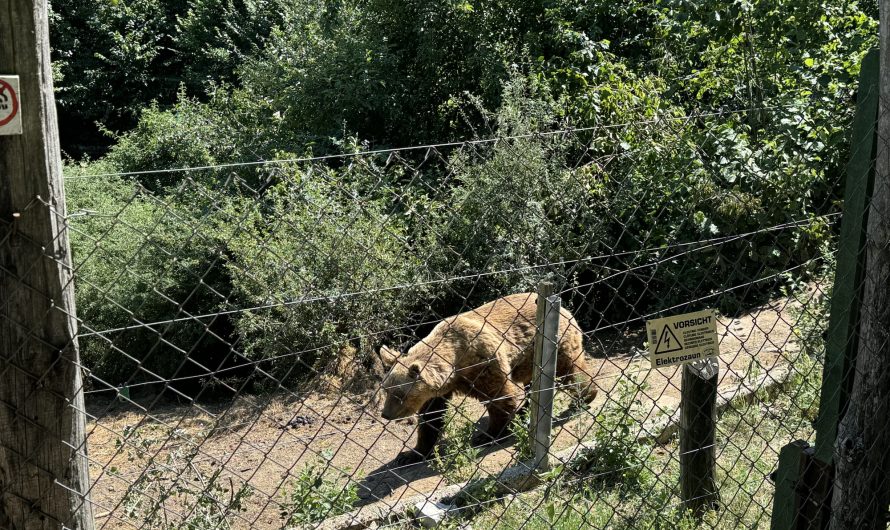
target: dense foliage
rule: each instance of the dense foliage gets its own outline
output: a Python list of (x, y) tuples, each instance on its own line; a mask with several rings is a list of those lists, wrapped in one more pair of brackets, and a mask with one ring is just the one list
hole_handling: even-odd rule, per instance
[[(370, 351), (383, 340), (400, 342), (415, 327), (505, 293), (527, 289), (547, 273), (575, 292), (566, 297), (587, 330), (709, 296), (723, 311), (734, 312), (769, 295), (790, 269), (799, 277), (818, 269), (818, 258), (832, 236), (832, 217), (840, 188), (860, 60), (877, 39), (874, 5), (838, 0), (572, 1), (345, 0), (321, 3), (302, 0), (213, 0), (83, 3), (55, 0), (55, 43), (58, 98), (69, 126), (99, 121), (114, 143), (99, 162), (69, 164), (69, 175), (138, 172), (128, 176), (69, 179), (69, 209), (101, 212), (73, 220), (79, 308), (85, 323), (97, 330), (181, 318), (163, 326), (84, 340), (88, 361), (97, 375), (119, 385), (137, 362), (165, 377), (259, 359), (280, 378), (302, 375), (308, 367), (367, 373)], [(498, 136), (513, 137), (503, 141), (308, 160), (304, 157), (367, 152), (382, 148)], [(189, 171), (138, 173), (153, 170), (284, 159), (304, 161)], [(233, 308), (258, 308), (195, 321), (186, 318)], [(69, 136), (69, 152), (81, 152)]]
[(135, 124), (142, 110), (155, 101), (163, 105), (173, 104), (181, 94), (203, 95), (214, 87), (236, 79), (234, 72), (241, 63), (262, 49), (273, 28), (282, 22), (288, 3), (276, 0), (190, 0), (186, 2), (167, 0), (100, 0), (93, 2), (74, 0), (51, 0), (51, 35), (57, 100), (60, 108), (63, 149), (70, 153), (95, 152), (108, 144), (99, 131), (123, 132)]

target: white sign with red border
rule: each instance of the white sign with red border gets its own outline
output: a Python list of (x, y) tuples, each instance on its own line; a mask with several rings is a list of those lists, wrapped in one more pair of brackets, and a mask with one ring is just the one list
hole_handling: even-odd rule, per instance
[(0, 75), (0, 135), (17, 135), (22, 134), (21, 110), (19, 94), (19, 76), (4, 75)]

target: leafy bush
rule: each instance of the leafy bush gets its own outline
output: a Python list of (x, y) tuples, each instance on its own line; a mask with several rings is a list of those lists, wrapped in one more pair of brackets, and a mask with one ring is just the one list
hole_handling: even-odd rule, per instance
[(235, 326), (251, 358), (282, 359), (273, 363), (281, 377), (305, 372), (293, 367), (308, 367), (320, 370), (336, 365), (357, 374), (366, 371), (363, 364), (370, 359), (377, 332), (404, 324), (408, 310), (423, 290), (392, 287), (416, 283), (423, 268), (412, 251), (405, 228), (383, 200), (361, 193), (362, 169), (339, 170), (319, 168), (312, 172), (292, 167), (280, 182), (267, 190), (262, 208), (252, 199), (233, 198), (225, 210), (229, 218), (241, 220), (236, 226), (225, 223), (218, 228), (228, 242), (229, 256), (227, 267), (238, 297), (251, 305), (269, 307), (239, 315)]
[[(216, 163), (215, 153), (226, 148), (225, 138), (221, 136), (218, 122), (204, 107), (191, 100), (187, 100), (184, 96), (170, 111), (163, 111), (155, 104), (143, 109), (137, 126), (126, 134), (119, 137), (104, 161), (117, 170), (124, 172), (161, 170), (174, 168), (207, 166)], [(139, 182), (155, 191), (162, 191), (164, 187), (177, 184), (182, 175), (175, 173), (162, 173), (150, 175), (139, 176)]]
[(472, 440), (476, 429), (475, 422), (469, 420), (462, 406), (450, 403), (446, 412), (443, 439), (443, 443), (436, 446), (433, 453), (433, 458), (430, 462), (431, 467), (443, 476), (448, 483), (455, 483), (471, 480), (479, 471), (478, 460), (480, 453), (479, 449), (473, 446)]
[(54, 79), (60, 111), (63, 149), (70, 154), (94, 153), (107, 147), (108, 139), (101, 136), (103, 130), (117, 133), (129, 130), (137, 121), (154, 118), (143, 116), (143, 108), (165, 108), (184, 97), (206, 99), (205, 95), (226, 83), (237, 83), (236, 71), (249, 56), (259, 54), (274, 27), (280, 24), (293, 3), (289, 0), (196, 0), (182, 1), (162, 0), (81, 2), (77, 0), (52, 0), (50, 24)]
[[(95, 165), (80, 177), (66, 180), (72, 253), (75, 266), (76, 299), (83, 336), (80, 340), (82, 360), (99, 381), (115, 386), (122, 384), (201, 372), (197, 362), (216, 369), (226, 352), (220, 352), (220, 342), (227, 334), (224, 321), (186, 321), (139, 328), (140, 323), (157, 322), (215, 311), (222, 301), (218, 293), (228, 292), (227, 281), (213, 257), (217, 244), (207, 227), (195, 223), (196, 215), (189, 204), (175, 196), (157, 197), (140, 186), (114, 176), (92, 176), (103, 167)], [(130, 326), (138, 328), (100, 334), (91, 334)], [(68, 175), (78, 177), (77, 168), (69, 167)]]
[[(199, 444), (185, 433), (177, 430), (170, 433), (164, 433), (154, 426), (135, 428), (128, 426), (115, 442), (119, 451), (126, 455), (128, 461), (142, 469), (140, 474), (127, 490), (122, 502), (126, 516), (143, 528), (154, 530), (197, 530), (230, 529), (234, 527), (232, 519), (238, 512), (246, 511), (244, 502), (254, 494), (252, 488), (245, 482), (236, 487), (233, 479), (225, 480), (222, 469), (218, 469), (210, 475), (205, 475), (194, 462), (199, 452)], [(184, 518), (178, 521), (169, 521), (168, 503), (175, 503), (183, 508)], [(158, 452), (160, 447), (171, 438), (184, 442), (160, 457)], [(108, 471), (112, 474), (119, 473), (114, 467)]]
[(237, 81), (236, 71), (247, 59), (261, 52), (274, 29), (281, 26), (295, 2), (278, 0), (191, 0), (186, 14), (177, 19), (177, 45), (184, 60), (185, 80), (194, 91), (203, 86)]
[(137, 2), (106, 1), (85, 3), (78, 0), (52, 0), (51, 36), (54, 79), (62, 120), (62, 133), (70, 121), (71, 139), (63, 134), (67, 148), (69, 143), (77, 145), (83, 141), (78, 134), (94, 132), (97, 121), (116, 130), (131, 127), (136, 120), (142, 107), (155, 100), (167, 103), (175, 101), (178, 82), (171, 73), (182, 69), (185, 59), (171, 52), (175, 47), (177, 18), (184, 13), (187, 3), (162, 0), (148, 0)]
[[(117, 381), (144, 360), (146, 369), (171, 372), (191, 350), (210, 352), (208, 340), (231, 338), (250, 359), (267, 359), (275, 378), (286, 378), (303, 369), (368, 372), (371, 352), (381, 341), (423, 332), (423, 324), (509, 293), (530, 289), (546, 273), (565, 280), (562, 289), (580, 288), (569, 303), (585, 328), (617, 322), (745, 285), (720, 297), (720, 310), (729, 315), (773, 295), (776, 288), (821, 272), (813, 265), (835, 230), (822, 214), (834, 212), (860, 58), (875, 41), (875, 20), (858, 3), (820, 0), (816, 10), (807, 2), (691, 3), (588, 3), (468, 2), (298, 2), (278, 11), (274, 0), (194, 0), (184, 7), (150, 2), (184, 30), (175, 38), (205, 62), (206, 71), (234, 82), (210, 85), (204, 102), (189, 87), (155, 105), (130, 110), (141, 119), (95, 168), (98, 172), (133, 171), (346, 152), (361, 155), (268, 167), (135, 176), (136, 183), (112, 177), (69, 181), (69, 210), (91, 209), (112, 215), (76, 217), (73, 244), (79, 270), (78, 301), (91, 328), (110, 328), (218, 309), (262, 307), (216, 323), (210, 335), (199, 325), (176, 324), (164, 328), (172, 346), (147, 329), (85, 342), (87, 364)], [(116, 35), (118, 25), (145, 15), (138, 6), (77, 7), (62, 1), (57, 12), (88, 19)], [(469, 136), (510, 136), (502, 141), (384, 155), (366, 153), (374, 147)], [(152, 26), (125, 47), (153, 65), (168, 30)], [(258, 34), (242, 31), (269, 17), (275, 22)], [(557, 128), (588, 127), (574, 135), (548, 134)], [(229, 26), (210, 15), (218, 11), (231, 15)], [(775, 275), (801, 265), (795, 277)]]
[(329, 455), (303, 467), (298, 476), (289, 483), (290, 488), (283, 493), (281, 518), (285, 527), (296, 525), (314, 523), (346, 512), (358, 501), (357, 484), (344, 475), (341, 471), (334, 470), (335, 479), (328, 477), (332, 468)]
[(584, 472), (590, 476), (593, 483), (602, 486), (617, 486), (628, 491), (638, 491), (652, 484), (654, 477), (648, 463), (652, 448), (638, 442), (640, 418), (639, 404), (637, 397), (644, 388), (644, 384), (622, 378), (618, 382), (614, 391), (610, 393), (610, 403), (596, 418), (595, 427), (594, 444), (581, 461), (584, 463)]
[(525, 411), (514, 416), (510, 425), (510, 432), (514, 440), (514, 444), (515, 456), (517, 460), (526, 460), (535, 455), (530, 432), (530, 414), (529, 409), (525, 409)]

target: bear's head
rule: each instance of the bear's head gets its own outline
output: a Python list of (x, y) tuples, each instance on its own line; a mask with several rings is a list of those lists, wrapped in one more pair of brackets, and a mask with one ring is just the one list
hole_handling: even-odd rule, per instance
[(428, 356), (420, 356), (409, 351), (407, 355), (400, 357), (399, 352), (383, 345), (380, 350), (380, 357), (388, 372), (383, 381), (382, 388), (386, 396), (382, 414), (383, 418), (389, 420), (405, 418), (417, 413), (427, 401), (439, 395), (445, 382), (445, 377)]

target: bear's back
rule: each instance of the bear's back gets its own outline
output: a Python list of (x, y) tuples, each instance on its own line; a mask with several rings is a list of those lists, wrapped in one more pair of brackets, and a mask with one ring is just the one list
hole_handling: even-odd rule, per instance
[(470, 329), (480, 328), (486, 331), (492, 331), (503, 335), (529, 329), (533, 331), (535, 327), (537, 294), (533, 293), (519, 293), (500, 298), (453, 317), (455, 325), (468, 325)]
[[(446, 320), (445, 329), (452, 328), (461, 336), (463, 345), (474, 351), (473, 362), (499, 355), (508, 357), (504, 360), (513, 370), (527, 364), (530, 366), (536, 329), (537, 293), (519, 293), (500, 298)], [(562, 307), (558, 337), (559, 343), (567, 339), (580, 341), (581, 331), (571, 312)]]
[[(536, 331), (537, 293), (519, 293), (500, 298), (473, 309), (445, 319), (437, 325), (431, 333), (412, 348), (408, 356), (423, 360), (424, 364), (444, 373), (460, 372), (465, 379), (475, 380), (481, 372), (492, 366), (490, 360), (497, 359), (496, 365), (519, 381), (526, 382), (531, 376), (534, 341)], [(569, 311), (562, 307), (558, 341), (576, 340), (580, 346), (580, 329)]]
[(533, 293), (519, 293), (500, 298), (452, 318), (449, 325), (461, 338), (461, 342), (466, 349), (463, 356), (455, 359), (458, 366), (466, 366), (496, 357), (503, 368), (512, 370), (518, 366), (530, 362), (536, 330), (536, 305), (537, 295)]

